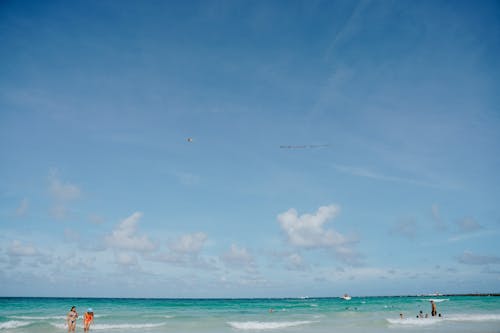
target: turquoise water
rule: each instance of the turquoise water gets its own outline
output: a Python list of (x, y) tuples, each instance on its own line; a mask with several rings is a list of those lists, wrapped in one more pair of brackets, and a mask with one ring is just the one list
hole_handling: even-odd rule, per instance
[[(349, 301), (338, 298), (274, 299), (103, 299), (95, 298), (88, 299), (54, 298), (0, 298), (0, 333), (9, 332), (25, 333), (66, 332), (65, 317), (71, 306), (75, 305), (80, 316), (76, 331), (83, 331), (81, 318), (88, 307), (92, 307), (96, 317), (90, 331), (99, 332), (109, 332), (142, 333), (146, 332), (185, 333), (242, 333), (263, 332), (276, 333), (280, 332), (301, 333), (362, 332), (500, 332), (500, 297), (486, 296), (444, 296), (435, 298), (438, 312), (444, 317), (423, 319), (415, 318), (419, 311), (430, 314), (431, 308), (430, 297), (354, 297)], [(399, 313), (403, 313), (404, 318), (400, 319)]]

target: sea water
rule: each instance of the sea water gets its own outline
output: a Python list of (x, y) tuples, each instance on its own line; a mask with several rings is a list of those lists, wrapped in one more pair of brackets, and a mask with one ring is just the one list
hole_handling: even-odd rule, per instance
[[(150, 333), (162, 332), (169, 333), (250, 333), (255, 332), (276, 333), (281, 332), (300, 333), (365, 332), (500, 332), (500, 297), (488, 296), (445, 296), (441, 297), (353, 297), (350, 301), (339, 298), (260, 299), (160, 299), (58, 298), (0, 298), (0, 333), (26, 333), (67, 332), (65, 321), (66, 315), (72, 305), (76, 306), (79, 317), (77, 324), (77, 331), (83, 331), (82, 320), (83, 314), (89, 306), (94, 309), (95, 319), (90, 331), (99, 332)], [(430, 317), (432, 298), (436, 303), (438, 312), (442, 317)], [(431, 318), (416, 318), (420, 310)]]

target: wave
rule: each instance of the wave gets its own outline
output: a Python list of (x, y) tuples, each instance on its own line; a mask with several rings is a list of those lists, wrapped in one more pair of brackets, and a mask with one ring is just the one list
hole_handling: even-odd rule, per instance
[(436, 324), (442, 321), (442, 319), (426, 318), (409, 318), (399, 319), (387, 318), (386, 320), (392, 325), (398, 325), (419, 326), (426, 326)]
[(16, 319), (29, 320), (52, 320), (50, 319), (65, 320), (66, 318), (66, 316), (18, 316), (12, 315), (14, 316), (8, 316), (8, 318)]
[[(23, 316), (13, 315), (11, 316), (7, 316), (7, 318), (17, 319), (26, 320), (63, 320), (65, 321), (67, 317), (59, 315), (55, 316)], [(108, 316), (109, 315), (104, 315), (100, 314), (98, 315), (94, 315), (95, 318), (100, 318)], [(83, 316), (79, 316), (78, 320), (83, 320)]]
[[(130, 329), (138, 329), (153, 328), (163, 326), (167, 323), (162, 322), (164, 323), (151, 323), (133, 324), (129, 323), (119, 324), (92, 324), (91, 327), (92, 330), (108, 330), (119, 329), (123, 330)], [(67, 326), (63, 323), (64, 324), (58, 323), (52, 323), (51, 325), (57, 328), (66, 328)]]
[(449, 301), (449, 299), (436, 299), (431, 298), (427, 299), (422, 299), (422, 301), (434, 301), (436, 303), (444, 302), (445, 301)]
[(446, 316), (439, 318), (440, 317), (428, 318), (407, 318), (401, 319), (387, 318), (386, 320), (392, 325), (403, 325), (424, 326), (436, 324), (445, 321), (479, 322), (486, 321), (500, 321), (500, 314), (456, 314), (452, 315)]
[(12, 321), (8, 321), (0, 323), (0, 329), (6, 329), (6, 330), (10, 329), (14, 329), (20, 327), (26, 326), (31, 324), (31, 322), (22, 321), (10, 320)]
[(151, 314), (153, 315), (148, 315), (144, 317), (157, 318), (162, 318), (171, 319), (176, 317), (173, 315), (156, 314), (155, 314)]
[(500, 321), (500, 314), (473, 314), (475, 315), (467, 314), (454, 314), (456, 315), (445, 316), (444, 319), (452, 321)]
[(302, 321), (280, 322), (271, 322), (249, 321), (244, 322), (227, 322), (231, 327), (242, 330), (263, 330), (280, 329), (297, 326), (304, 325), (312, 323), (312, 321)]

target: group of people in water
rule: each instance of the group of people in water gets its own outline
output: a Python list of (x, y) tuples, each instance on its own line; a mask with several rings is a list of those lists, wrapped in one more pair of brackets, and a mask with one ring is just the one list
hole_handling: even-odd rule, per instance
[[(70, 310), (67, 315), (66, 321), (68, 328), (68, 332), (75, 332), (76, 324), (76, 322), (78, 318), (79, 317), (75, 306), (72, 306)], [(88, 308), (86, 312), (84, 313), (83, 320), (84, 332), (88, 332), (90, 328), (90, 325), (93, 323), (94, 319), (94, 315), (93, 310), (92, 308)]]
[[(431, 305), (431, 316), (434, 317), (438, 316), (436, 317), (442, 318), (442, 316), (440, 312), (438, 315), (435, 302), (432, 300), (430, 301)], [(420, 310), (418, 314), (417, 313), (416, 318), (429, 318), (429, 314), (426, 313), (425, 316), (422, 310)], [(402, 319), (404, 318), (403, 313), (400, 313), (400, 319)]]

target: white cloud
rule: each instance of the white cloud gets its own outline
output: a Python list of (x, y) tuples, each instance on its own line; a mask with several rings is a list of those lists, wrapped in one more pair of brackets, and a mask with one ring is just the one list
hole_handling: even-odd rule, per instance
[(278, 215), (277, 219), (282, 229), (287, 235), (289, 243), (294, 246), (310, 248), (321, 247), (336, 247), (342, 244), (346, 243), (346, 238), (342, 235), (333, 229), (325, 230), (323, 225), (329, 220), (337, 216), (340, 210), (338, 206), (334, 205), (320, 207), (315, 215), (305, 214), (299, 216), (296, 210), (292, 208), (285, 212)]
[(290, 270), (304, 270), (308, 268), (308, 265), (306, 265), (303, 258), (300, 254), (296, 253), (292, 253), (285, 258), (286, 262), (286, 268)]
[(119, 223), (117, 227), (105, 239), (108, 246), (117, 249), (145, 252), (154, 251), (155, 246), (151, 240), (145, 235), (137, 235), (137, 224), (142, 216), (142, 212), (136, 212)]
[(287, 237), (288, 243), (293, 246), (309, 249), (320, 248), (326, 248), (333, 249), (338, 259), (351, 264), (357, 264), (360, 257), (359, 253), (352, 248), (354, 242), (332, 228), (326, 230), (324, 226), (328, 221), (336, 217), (341, 209), (337, 205), (332, 204), (332, 205), (320, 207), (315, 214), (304, 214), (299, 216), (296, 210), (292, 208), (285, 212), (278, 215), (277, 220)]
[(31, 245), (27, 245), (23, 244), (18, 240), (13, 240), (7, 250), (8, 255), (13, 256), (19, 257), (30, 256), (34, 256), (38, 255), (38, 251)]
[(252, 255), (248, 252), (246, 248), (242, 247), (238, 247), (236, 244), (232, 244), (230, 250), (222, 255), (221, 259), (227, 264), (234, 266), (248, 266), (253, 265), (254, 259)]
[(128, 267), (137, 265), (138, 263), (137, 258), (136, 256), (129, 253), (122, 252), (118, 252), (116, 253), (115, 254), (115, 260), (117, 264)]
[(79, 256), (75, 253), (70, 253), (70, 254), (60, 259), (63, 261), (63, 266), (69, 268), (76, 270), (88, 271), (94, 269), (95, 261), (96, 263), (96, 258), (94, 257), (81, 257)]
[(196, 233), (186, 234), (171, 242), (168, 246), (169, 250), (164, 252), (157, 253), (144, 257), (148, 260), (171, 264), (183, 267), (192, 267), (198, 269), (210, 269), (208, 270), (216, 269), (217, 262), (214, 258), (202, 256), (201, 253), (205, 244), (209, 238), (204, 232), (198, 232)]
[(80, 198), (81, 193), (80, 189), (77, 186), (70, 183), (64, 183), (57, 177), (56, 172), (52, 172), (49, 178), (50, 183), (49, 186), (49, 192), (54, 199), (58, 201), (69, 201)]
[(208, 238), (206, 234), (202, 232), (197, 232), (199, 233), (187, 234), (182, 236), (177, 240), (170, 244), (170, 249), (175, 252), (181, 254), (198, 254), (202, 249), (207, 239)]

